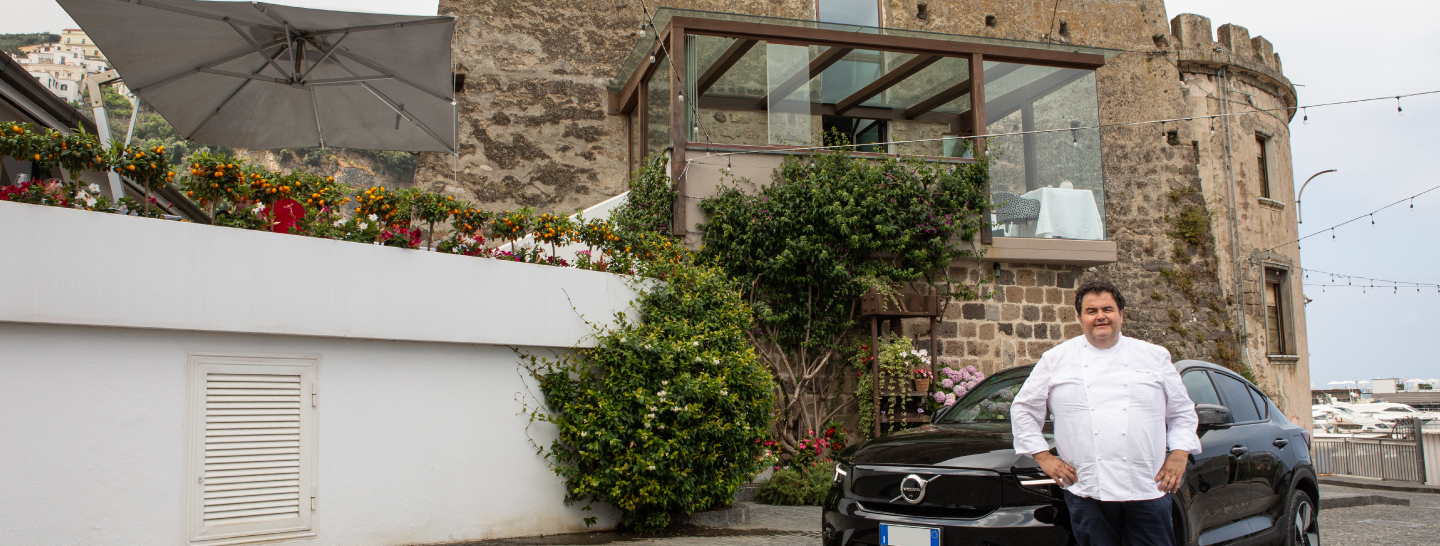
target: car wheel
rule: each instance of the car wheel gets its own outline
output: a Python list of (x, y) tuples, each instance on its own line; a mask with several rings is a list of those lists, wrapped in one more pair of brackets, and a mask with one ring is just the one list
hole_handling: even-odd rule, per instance
[(1317, 503), (1304, 491), (1297, 490), (1292, 493), (1290, 502), (1289, 525), (1285, 545), (1290, 546), (1320, 546)]

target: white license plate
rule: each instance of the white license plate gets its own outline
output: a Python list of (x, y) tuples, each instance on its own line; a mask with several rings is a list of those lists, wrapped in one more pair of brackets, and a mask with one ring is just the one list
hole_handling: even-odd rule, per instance
[(881, 523), (880, 528), (880, 545), (885, 546), (940, 546), (940, 529), (934, 528), (887, 524)]

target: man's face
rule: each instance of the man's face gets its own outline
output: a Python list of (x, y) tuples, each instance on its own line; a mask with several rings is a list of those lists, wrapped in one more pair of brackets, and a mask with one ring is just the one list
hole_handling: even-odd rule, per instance
[(1093, 341), (1098, 340), (1107, 340), (1119, 333), (1123, 320), (1123, 312), (1119, 308), (1112, 294), (1105, 292), (1093, 292), (1085, 295), (1082, 300), (1079, 318), (1085, 335)]

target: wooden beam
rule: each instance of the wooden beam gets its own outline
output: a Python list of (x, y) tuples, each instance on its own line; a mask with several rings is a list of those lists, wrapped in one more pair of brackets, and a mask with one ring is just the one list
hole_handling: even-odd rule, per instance
[[(936, 112), (929, 112), (912, 119), (905, 118), (902, 110), (880, 107), (856, 106), (846, 113), (847, 117), (863, 119), (902, 121), (916, 121), (930, 123), (950, 124), (968, 114), (960, 115)], [(737, 111), (755, 111), (759, 110), (753, 98), (714, 96), (701, 96), (699, 105), (703, 109)], [(828, 116), (838, 115), (834, 105), (811, 103), (810, 108), (811, 115)]]
[[(914, 119), (922, 114), (929, 112), (970, 92), (971, 80), (966, 80), (927, 99), (905, 110), (905, 119)], [(1007, 63), (994, 66), (985, 72), (986, 81), (993, 81), (1011, 73), (1023, 67), (1025, 65)]]
[(826, 29), (677, 16), (672, 19), (672, 24), (683, 25), (689, 34), (750, 38), (785, 43), (843, 47), (866, 50), (872, 49), (897, 53), (910, 53), (923, 55), (966, 56), (978, 53), (995, 62), (1011, 62), (1034, 65), (1075, 68), (1094, 69), (1105, 65), (1104, 55), (1066, 49), (1074, 46), (1051, 46), (1056, 48), (1035, 48), (908, 36), (905, 32), (874, 34)]
[[(772, 94), (782, 97), (787, 96), (801, 85), (809, 81), (840, 60), (855, 48), (835, 46), (829, 48), (811, 61), (807, 69), (799, 72), (787, 79), (773, 90)], [(768, 109), (769, 95), (760, 97), (756, 104), (760, 109)]]
[(858, 91), (836, 103), (836, 112), (840, 115), (869, 99), (894, 86), (943, 58), (935, 55), (925, 56), (917, 55), (900, 66), (881, 76), (871, 83)]
[(970, 92), (972, 82), (968, 79), (908, 108), (904, 112), (904, 119), (914, 119), (920, 115), (929, 112)]
[[(972, 135), (983, 135), (988, 133), (986, 111), (985, 85), (986, 81), (984, 67), (985, 55), (976, 53), (971, 56), (969, 65), (970, 81), (975, 83), (970, 94), (971, 100), (971, 120), (973, 124)], [(993, 235), (991, 223), (991, 209), (987, 207), (981, 210), (980, 242), (986, 245), (993, 244)], [(978, 160), (984, 158), (986, 153), (986, 143), (984, 139), (977, 138), (972, 141), (973, 156)], [(993, 191), (987, 179), (987, 186), (984, 191), (987, 198)]]
[(706, 71), (697, 81), (696, 96), (703, 96), (707, 91), (711, 87), (757, 44), (758, 40), (741, 38), (734, 41), (731, 45)]

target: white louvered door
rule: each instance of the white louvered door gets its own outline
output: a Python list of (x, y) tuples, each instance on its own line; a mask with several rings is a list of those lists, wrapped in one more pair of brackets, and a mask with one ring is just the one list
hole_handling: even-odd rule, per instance
[(314, 487), (314, 392), (316, 359), (217, 357), (192, 355), (192, 410), (189, 431), (191, 476), (187, 507), (191, 542), (202, 543), (219, 539), (284, 533), (285, 537), (311, 530)]

